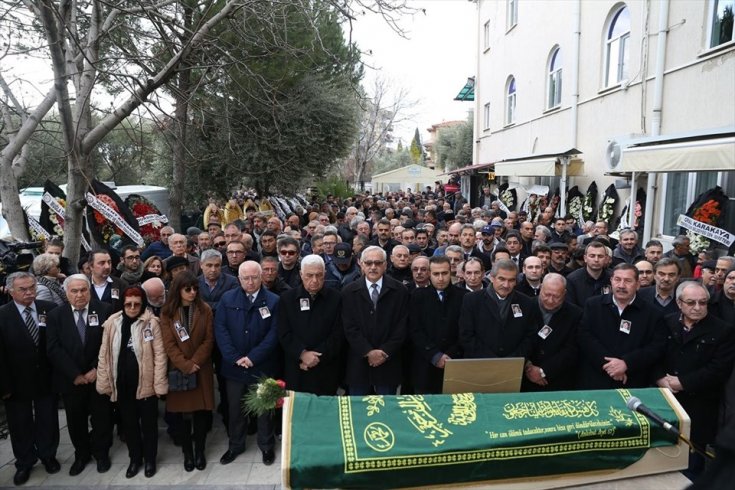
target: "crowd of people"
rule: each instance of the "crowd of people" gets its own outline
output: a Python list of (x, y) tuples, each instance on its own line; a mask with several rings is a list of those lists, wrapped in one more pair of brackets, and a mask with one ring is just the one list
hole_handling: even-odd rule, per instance
[[(700, 447), (714, 443), (719, 430), (735, 414), (735, 258), (707, 253), (692, 255), (686, 235), (677, 236), (669, 253), (655, 239), (641, 246), (636, 230), (624, 229), (611, 238), (606, 221), (580, 223), (547, 207), (532, 223), (524, 213), (509, 211), (485, 191), (479, 208), (430, 188), (420, 194), (359, 195), (345, 200), (329, 197), (283, 219), (250, 209), (226, 222), (213, 204), (201, 229), (160, 229), (160, 239), (141, 249), (129, 244), (119, 251), (96, 249), (79, 261), (77, 273), (63, 256), (63, 241), (52, 239), (33, 262), (32, 271), (11, 273), (5, 286), (12, 300), (0, 308), (0, 391), (5, 404), (16, 468), (15, 484), (24, 484), (38, 459), (49, 474), (61, 471), (55, 454), (59, 443), (58, 400), (62, 400), (75, 457), (68, 474), (79, 475), (94, 457), (98, 472), (108, 471), (115, 424), (131, 458), (126, 477), (155, 475), (160, 401), (165, 398), (165, 422), (174, 442), (182, 448), (185, 471), (206, 468), (205, 441), (219, 411), (230, 441), (219, 462), (227, 465), (245, 451), (247, 435), (254, 435), (266, 466), (274, 462), (277, 427), (273, 413), (249, 418), (240, 403), (245, 392), (263, 377), (284, 377), (288, 389), (320, 395), (441, 394), (444, 368), (452, 359), (524, 357), (522, 391), (663, 387), (671, 390), (692, 418), (691, 440)], [(693, 453), (687, 475), (693, 478), (701, 473), (704, 461)]]

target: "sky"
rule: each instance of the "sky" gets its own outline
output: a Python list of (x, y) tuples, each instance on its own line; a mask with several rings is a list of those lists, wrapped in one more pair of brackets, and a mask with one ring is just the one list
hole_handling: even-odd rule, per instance
[(467, 0), (408, 0), (409, 7), (425, 10), (402, 18), (398, 24), (407, 32), (407, 38), (403, 38), (393, 31), (381, 17), (376, 15), (360, 16), (353, 25), (353, 38), (363, 53), (361, 58), (367, 65), (363, 86), (370, 88), (375, 76), (383, 77), (396, 87), (401, 87), (409, 91), (409, 98), (416, 101), (410, 118), (395, 129), (395, 136), (400, 137), (405, 144), (409, 144), (418, 126), (423, 143), (429, 136), (425, 129), (441, 121), (464, 120), (474, 105), (470, 102), (461, 102), (453, 100), (470, 76), (474, 76), (476, 64), (476, 4)]

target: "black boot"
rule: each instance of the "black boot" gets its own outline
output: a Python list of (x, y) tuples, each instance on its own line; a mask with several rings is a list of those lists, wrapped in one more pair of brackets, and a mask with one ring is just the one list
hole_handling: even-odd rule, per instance
[(205, 444), (204, 440), (195, 442), (195, 454), (194, 458), (195, 464), (196, 469), (200, 470), (204, 470), (206, 467), (206, 460), (204, 452)]

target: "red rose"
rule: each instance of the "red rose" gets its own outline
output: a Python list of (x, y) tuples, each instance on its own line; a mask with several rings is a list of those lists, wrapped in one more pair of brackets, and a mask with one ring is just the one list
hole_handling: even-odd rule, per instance
[(278, 379), (280, 380), (276, 380), (276, 384), (281, 388), (284, 389), (286, 388), (286, 384), (285, 381)]

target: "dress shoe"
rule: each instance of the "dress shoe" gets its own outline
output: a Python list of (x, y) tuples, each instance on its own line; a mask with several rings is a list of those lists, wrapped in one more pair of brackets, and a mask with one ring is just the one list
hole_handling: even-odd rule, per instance
[(234, 461), (240, 453), (229, 450), (221, 457), (220, 462), (222, 465), (226, 465)]
[(201, 471), (205, 469), (207, 464), (204, 453), (200, 451), (196, 451), (198, 452), (195, 452), (195, 465), (196, 469)]
[(89, 458), (76, 458), (69, 471), (69, 476), (76, 476), (82, 473), (89, 462)]
[(16, 486), (25, 484), (28, 480), (31, 472), (31, 468), (20, 468), (16, 470), (13, 481)]
[(264, 465), (269, 466), (273, 464), (275, 460), (275, 454), (274, 450), (266, 450), (268, 451), (263, 451), (262, 456), (262, 460)]
[(110, 468), (111, 466), (111, 462), (109, 458), (110, 457), (103, 457), (98, 459), (97, 460), (97, 469), (98, 473), (103, 473), (107, 472)]
[(48, 474), (54, 474), (60, 471), (61, 465), (55, 457), (50, 458), (41, 460), (45, 469)]
[(126, 472), (126, 478), (130, 479), (136, 476), (140, 470), (142, 465), (140, 462), (134, 462), (132, 460)]
[(146, 478), (150, 478), (153, 477), (156, 473), (156, 464), (153, 462), (147, 462), (146, 461), (145, 466), (144, 474)]
[(195, 466), (194, 458), (192, 454), (190, 453), (185, 453), (184, 456), (184, 468), (186, 472), (190, 472), (194, 470)]

